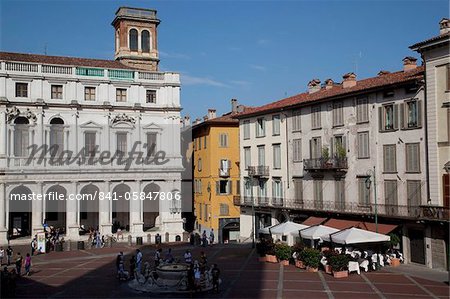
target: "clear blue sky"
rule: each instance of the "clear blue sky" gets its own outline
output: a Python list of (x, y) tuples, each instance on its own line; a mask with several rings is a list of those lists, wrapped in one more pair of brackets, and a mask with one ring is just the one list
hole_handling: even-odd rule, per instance
[(438, 23), (442, 17), (449, 17), (449, 1), (224, 1), (14, 1), (0, 0), (0, 50), (43, 54), (46, 44), (48, 54), (108, 59), (112, 59), (114, 54), (114, 33), (111, 25), (116, 9), (120, 6), (155, 8), (161, 21), (159, 28), (159, 47), (162, 70), (177, 71), (182, 75), (182, 98), (183, 114), (189, 114), (193, 118), (203, 116), (208, 108), (216, 108), (220, 114), (230, 110), (230, 98), (237, 98), (241, 104), (260, 105), (305, 91), (307, 82), (313, 78), (342, 80), (342, 75), (350, 71), (356, 72), (359, 79), (374, 76), (382, 69), (393, 71), (401, 69), (403, 56), (419, 56), (408, 49), (409, 45), (439, 34)]

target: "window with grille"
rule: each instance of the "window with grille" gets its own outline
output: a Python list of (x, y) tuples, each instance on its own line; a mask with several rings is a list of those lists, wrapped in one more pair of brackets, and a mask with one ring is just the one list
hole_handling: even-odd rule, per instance
[(420, 143), (408, 143), (405, 145), (406, 157), (406, 172), (420, 172)]
[(398, 128), (398, 105), (394, 104), (389, 104), (385, 105), (381, 106), (383, 107), (379, 107), (379, 131), (383, 132), (384, 131), (388, 131), (397, 130)]
[(84, 136), (85, 138), (85, 156), (90, 157), (91, 157), (95, 156), (96, 144), (96, 133), (94, 132), (85, 132)]
[(279, 144), (274, 144), (273, 147), (273, 168), (276, 169), (281, 169), (281, 145)]
[(146, 90), (146, 103), (156, 103), (156, 91), (154, 90)]
[(344, 102), (341, 101), (333, 103), (333, 111), (332, 116), (333, 122), (333, 126), (341, 126), (344, 124), (343, 113), (343, 103)]
[(221, 203), (220, 206), (220, 215), (223, 216), (228, 216), (229, 214), (229, 208), (228, 204), (225, 204)]
[(301, 129), (301, 110), (299, 109), (293, 111), (292, 122), (292, 131), (295, 132), (300, 131)]
[(249, 139), (250, 137), (250, 122), (251, 121), (247, 120), (243, 122), (243, 139)]
[(118, 154), (125, 155), (127, 152), (127, 133), (122, 132), (118, 132), (116, 135), (117, 141), (117, 150)]
[(116, 102), (126, 102), (127, 98), (127, 91), (126, 89), (118, 88), (116, 90)]
[(358, 192), (359, 204), (363, 206), (369, 206), (370, 204), (370, 189), (367, 188), (366, 182), (368, 178), (369, 177), (359, 177), (358, 180)]
[(251, 165), (251, 148), (249, 147), (244, 147), (244, 162), (245, 170), (248, 170)]
[(421, 205), (422, 201), (422, 194), (421, 181), (417, 180), (407, 180), (407, 203), (409, 207), (418, 207)]
[(358, 158), (360, 159), (365, 158), (369, 158), (370, 156), (369, 137), (369, 132), (358, 132), (357, 136), (358, 148)]
[(391, 173), (397, 172), (396, 161), (396, 146), (397, 145), (394, 144), (390, 145), (384, 145), (383, 148), (383, 156), (384, 172)]
[(51, 99), (62, 99), (63, 97), (63, 86), (61, 85), (51, 85)]
[(364, 123), (369, 121), (369, 110), (368, 99), (366, 98), (360, 98), (362, 99), (357, 99), (357, 107), (356, 111), (357, 117), (357, 123)]
[(265, 146), (264, 145), (256, 147), (258, 148), (258, 166), (265, 166)]
[(296, 178), (293, 180), (294, 186), (294, 197), (295, 195), (294, 201), (297, 203), (303, 203), (303, 180), (300, 178)]
[(263, 118), (258, 118), (256, 124), (256, 137), (264, 137), (265, 135), (265, 119)]
[(311, 106), (311, 114), (312, 125), (311, 123), (312, 129), (320, 129), (321, 127), (321, 105)]
[(273, 115), (272, 120), (272, 132), (274, 136), (276, 135), (280, 135), (280, 116), (278, 113), (277, 115)]
[(15, 87), (16, 87), (15, 91), (16, 97), (28, 97), (28, 83), (16, 83)]
[(96, 88), (94, 87), (85, 87), (85, 100), (88, 101), (95, 101), (96, 95)]
[(227, 148), (228, 146), (228, 134), (224, 133), (221, 133), (219, 136), (219, 146), (222, 148)]
[(293, 139), (293, 162), (300, 162), (302, 161), (301, 148), (301, 139)]
[(147, 156), (154, 156), (157, 150), (156, 145), (157, 147), (157, 133), (153, 132), (151, 132), (146, 134), (147, 140)]

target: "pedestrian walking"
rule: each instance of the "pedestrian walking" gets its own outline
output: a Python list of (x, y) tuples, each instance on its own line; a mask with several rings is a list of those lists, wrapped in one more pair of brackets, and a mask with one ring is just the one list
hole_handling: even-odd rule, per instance
[(215, 237), (214, 232), (214, 231), (212, 228), (209, 235), (209, 242), (211, 246), (214, 242)]
[(15, 262), (16, 270), (18, 276), (21, 276), (21, 270), (23, 262), (23, 258), (20, 253), (21, 252), (18, 252), (16, 258)]
[(206, 230), (204, 230), (202, 234), (202, 246), (205, 247), (206, 247), (207, 243), (207, 239)]
[(35, 236), (31, 242), (31, 255), (33, 256), (37, 248), (37, 237)]
[(7, 262), (8, 267), (11, 263), (13, 254), (13, 248), (12, 250), (11, 246), (8, 246), (7, 250), (6, 248)]
[(31, 264), (31, 257), (29, 253), (27, 253), (26, 256), (24, 265), (25, 271), (25, 275), (30, 276)]
[(141, 274), (141, 268), (143, 256), (141, 251), (139, 250), (141, 249), (136, 249), (136, 269), (139, 274)]
[(154, 260), (155, 268), (159, 266), (161, 258), (161, 254), (162, 250), (163, 249), (159, 248), (155, 250)]
[(0, 266), (4, 265), (3, 264), (3, 260), (5, 253), (5, 251), (3, 247), (0, 247)]
[(219, 284), (220, 270), (217, 266), (217, 264), (214, 264), (212, 269), (211, 270), (212, 279), (213, 285), (213, 292), (218, 293), (219, 291)]
[(119, 253), (116, 259), (116, 266), (118, 273), (119, 271), (119, 267), (121, 262), (123, 265), (123, 253), (122, 251), (120, 252)]

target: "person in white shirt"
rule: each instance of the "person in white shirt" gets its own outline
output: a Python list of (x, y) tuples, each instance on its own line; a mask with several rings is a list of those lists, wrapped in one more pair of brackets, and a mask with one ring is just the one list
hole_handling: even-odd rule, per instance
[(190, 251), (188, 250), (187, 249), (184, 255), (185, 262), (188, 264), (191, 264), (192, 262), (192, 255)]

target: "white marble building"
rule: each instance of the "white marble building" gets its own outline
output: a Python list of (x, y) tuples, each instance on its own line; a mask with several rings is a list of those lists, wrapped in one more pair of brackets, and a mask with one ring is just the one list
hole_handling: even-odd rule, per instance
[[(99, 228), (103, 234), (111, 234), (119, 226), (128, 231), (134, 237), (160, 233), (165, 241), (166, 232), (170, 241), (182, 236), (181, 201), (169, 201), (166, 197), (175, 197), (181, 189), (182, 158), (180, 151), (180, 79), (177, 73), (158, 71), (158, 53), (156, 39), (156, 28), (159, 23), (155, 10), (120, 8), (113, 23), (116, 30), (116, 60), (103, 60), (0, 52), (0, 244), (6, 244), (8, 236), (13, 237), (19, 233), (30, 237), (42, 229), (43, 222), (66, 229), (66, 239), (78, 240), (80, 226)], [(61, 194), (67, 200), (55, 201), (30, 200), (17, 203), (10, 200), (12, 194)], [(129, 167), (122, 165), (116, 160), (109, 157), (118, 151), (128, 158), (133, 148), (143, 153), (139, 159), (135, 158)], [(59, 145), (58, 152), (44, 154), (40, 160), (39, 155), (31, 156), (30, 145)], [(81, 153), (74, 163), (51, 162), (52, 154), (67, 156), (68, 152)], [(141, 192), (161, 192), (160, 200), (132, 200)], [(68, 198), (94, 193), (97, 199), (90, 202)], [(110, 191), (117, 200), (101, 200), (100, 194), (107, 195)], [(155, 159), (155, 154), (159, 163), (141, 164), (142, 158)], [(154, 145), (155, 151), (148, 151), (144, 145)]]

